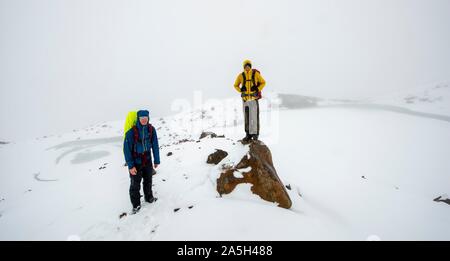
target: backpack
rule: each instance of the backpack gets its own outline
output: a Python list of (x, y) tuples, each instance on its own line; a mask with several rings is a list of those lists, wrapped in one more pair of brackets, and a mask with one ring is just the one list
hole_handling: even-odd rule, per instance
[(136, 125), (137, 121), (137, 111), (130, 111), (127, 115), (126, 120), (124, 126), (124, 140), (125, 138), (125, 134), (132, 128)]
[[(246, 79), (246, 77), (245, 72), (242, 72), (243, 82), (243, 86), (246, 86), (246, 82), (249, 81), (253, 82), (252, 83), (252, 87), (255, 86), (258, 88), (260, 83), (256, 84), (255, 77), (256, 73), (261, 73), (256, 69), (252, 69), (252, 74), (251, 79)], [(259, 92), (253, 94), (254, 98), (255, 96), (257, 100), (258, 100), (262, 98), (262, 94), (261, 91), (257, 91)]]

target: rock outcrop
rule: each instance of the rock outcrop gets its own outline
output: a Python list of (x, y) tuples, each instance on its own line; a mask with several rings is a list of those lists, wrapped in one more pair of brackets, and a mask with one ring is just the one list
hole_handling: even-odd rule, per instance
[(199, 138), (200, 139), (206, 138), (206, 137), (210, 136), (212, 138), (216, 138), (217, 136), (218, 135), (213, 132), (202, 132)]
[[(220, 195), (231, 193), (235, 188), (238, 185), (242, 183), (248, 183), (252, 184), (251, 191), (265, 200), (278, 203), (278, 206), (289, 209), (292, 204), (291, 200), (273, 165), (271, 153), (268, 147), (260, 141), (251, 141), (249, 147), (249, 152), (241, 159), (239, 163), (234, 166), (225, 166), (217, 181), (217, 190)], [(235, 175), (235, 171), (239, 171), (239, 175)]]
[(212, 164), (216, 165), (229, 154), (227, 152), (219, 149), (216, 149), (216, 151), (208, 156), (207, 161), (208, 164)]
[(217, 135), (216, 133), (212, 132), (202, 132), (199, 138), (200, 139), (207, 138), (205, 137), (218, 138), (223, 138), (226, 136), (222, 135)]
[(442, 202), (450, 205), (450, 198), (447, 198), (449, 197), (445, 194), (443, 195), (442, 195), (434, 199), (433, 201), (438, 202)]

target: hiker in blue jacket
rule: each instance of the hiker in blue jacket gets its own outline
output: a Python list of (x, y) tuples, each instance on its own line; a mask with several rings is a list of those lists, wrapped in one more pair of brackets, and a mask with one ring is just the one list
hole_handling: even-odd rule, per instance
[[(133, 206), (133, 214), (140, 210), (141, 205), (140, 198), (140, 188), (141, 180), (143, 180), (143, 184), (144, 198), (146, 202), (153, 203), (158, 199), (153, 196), (152, 189), (152, 178), (153, 168), (157, 168), (160, 163), (158, 140), (156, 130), (149, 122), (149, 112), (146, 110), (139, 110), (137, 113), (137, 121), (135, 126), (126, 132), (125, 136), (123, 149), (125, 158), (129, 171), (131, 182), (129, 191), (131, 202)], [(151, 151), (153, 151), (154, 160), (152, 165)]]

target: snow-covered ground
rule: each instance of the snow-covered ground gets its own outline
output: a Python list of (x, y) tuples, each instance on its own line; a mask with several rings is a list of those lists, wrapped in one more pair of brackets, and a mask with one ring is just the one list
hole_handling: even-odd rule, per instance
[(382, 104), (403, 107), (415, 111), (433, 114), (436, 114), (450, 116), (450, 83), (444, 82), (435, 84), (431, 87), (419, 87), (406, 91), (408, 92), (401, 91), (385, 96), (376, 98), (371, 100), (372, 103)]
[[(288, 192), (294, 205), (289, 211), (262, 200), (250, 192), (249, 185), (242, 184), (232, 193), (221, 198), (215, 190), (219, 167), (206, 164), (207, 156), (219, 148), (230, 153), (224, 162), (238, 162), (249, 149), (236, 141), (244, 135), (239, 101), (232, 100), (223, 102), (225, 109), (214, 106), (162, 118), (151, 119), (152, 124), (157, 128), (161, 147), (161, 164), (153, 180), (155, 194), (159, 199), (155, 204), (145, 204), (139, 214), (118, 218), (122, 213), (129, 212), (131, 207), (128, 196), (129, 180), (122, 153), (122, 120), (102, 123), (65, 134), (0, 144), (0, 240), (299, 240), (450, 240), (450, 205), (432, 200), (442, 195), (450, 194), (450, 121), (435, 115), (449, 116), (449, 87), (437, 88), (440, 97), (425, 105), (406, 103), (400, 98), (393, 98), (388, 102), (378, 104), (413, 110), (418, 113), (368, 106), (317, 106), (304, 109), (277, 109), (271, 102), (262, 107), (261, 138), (271, 149), (275, 167), (282, 181), (291, 188)], [(203, 129), (226, 135), (225, 138), (198, 138)]]

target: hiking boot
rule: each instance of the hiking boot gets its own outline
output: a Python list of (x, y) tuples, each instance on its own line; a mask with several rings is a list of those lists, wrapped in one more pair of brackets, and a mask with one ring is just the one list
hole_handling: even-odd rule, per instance
[(157, 198), (156, 198), (152, 196), (151, 198), (148, 198), (144, 200), (148, 203), (152, 203), (157, 201)]
[(243, 143), (248, 143), (251, 139), (251, 135), (247, 134), (242, 140)]
[(132, 215), (138, 213), (141, 208), (141, 206), (136, 206), (138, 207), (134, 207), (131, 212)]

